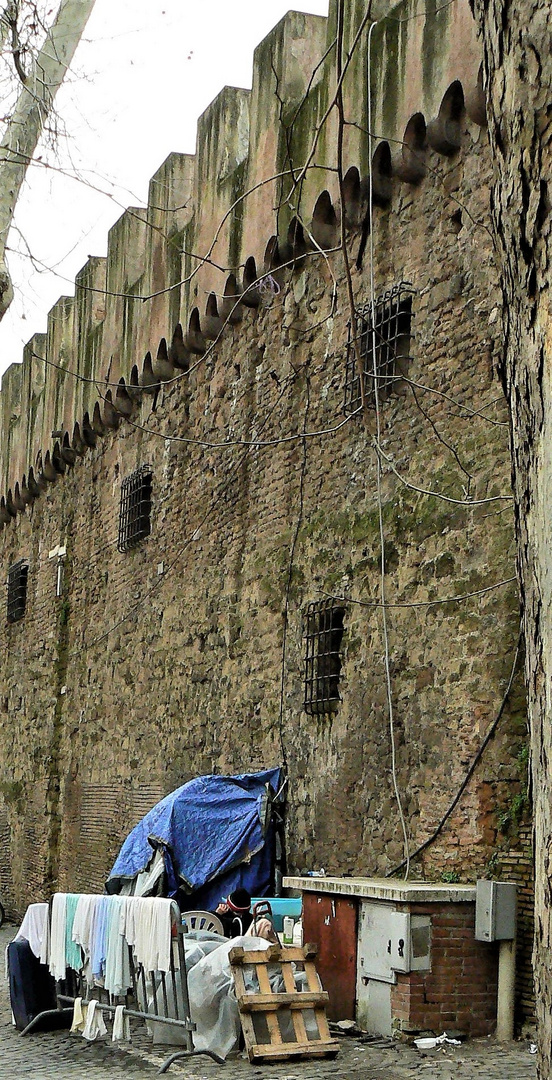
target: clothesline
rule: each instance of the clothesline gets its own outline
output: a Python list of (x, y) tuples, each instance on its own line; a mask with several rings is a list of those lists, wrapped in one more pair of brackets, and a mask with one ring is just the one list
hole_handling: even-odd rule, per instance
[(101, 986), (115, 996), (124, 995), (132, 986), (132, 978), (129, 945), (132, 949), (135, 963), (142, 964), (145, 971), (170, 972), (172, 955), (174, 971), (180, 967), (175, 935), (179, 917), (178, 909), (173, 900), (155, 897), (55, 893), (52, 899), (51, 914), (42, 943), (40, 960), (48, 965), (51, 974), (57, 980), (65, 979), (66, 967), (83, 973), (89, 985)]

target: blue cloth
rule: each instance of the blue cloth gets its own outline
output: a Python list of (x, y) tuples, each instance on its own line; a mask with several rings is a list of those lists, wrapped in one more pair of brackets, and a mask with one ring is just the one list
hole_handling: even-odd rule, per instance
[(118, 892), (125, 880), (131, 880), (148, 866), (154, 849), (163, 850), (169, 895), (174, 895), (178, 887), (190, 896), (206, 899), (210, 893), (202, 888), (217, 879), (212, 893), (218, 904), (220, 896), (240, 884), (256, 895), (261, 895), (269, 888), (273, 854), (273, 832), (270, 815), (269, 795), (278, 792), (281, 770), (277, 768), (257, 773), (232, 776), (213, 775), (196, 778), (169, 795), (154, 807), (131, 832), (123, 844), (106, 884), (108, 893)]
[(102, 896), (99, 901), (96, 909), (92, 950), (91, 961), (91, 968), (93, 976), (103, 976), (105, 972), (105, 963), (107, 951), (107, 934), (108, 918), (110, 903), (110, 897)]

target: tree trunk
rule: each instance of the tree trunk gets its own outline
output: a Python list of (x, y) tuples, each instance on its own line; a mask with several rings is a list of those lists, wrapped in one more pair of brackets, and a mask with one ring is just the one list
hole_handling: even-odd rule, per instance
[(12, 287), (5, 261), (5, 251), (8, 233), (21, 187), (47, 118), (51, 111), (55, 95), (65, 76), (94, 5), (94, 0), (61, 0), (56, 17), (20, 93), (0, 146), (0, 320), (5, 313), (12, 299)]
[(550, 201), (552, 118), (552, 58), (550, 49), (549, 4), (546, 0), (470, 0), (483, 38), (489, 133), (495, 165), (495, 177), (491, 207), (502, 293), (504, 342), (503, 381), (510, 408), (512, 467), (517, 537), (517, 556), (526, 650), (526, 671), (531, 739), (531, 770), (534, 807), (535, 877), (535, 926), (534, 957), (539, 1049), (537, 1069), (540, 1080), (552, 1077), (552, 967), (550, 962), (552, 903), (551, 883), (552, 865), (551, 735), (552, 701), (552, 405), (551, 234)]

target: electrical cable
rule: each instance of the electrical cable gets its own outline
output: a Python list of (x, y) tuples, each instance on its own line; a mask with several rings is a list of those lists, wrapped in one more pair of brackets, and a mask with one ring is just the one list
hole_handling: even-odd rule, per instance
[[(280, 693), (279, 716), (279, 732), (283, 764), (287, 776), (287, 756), (283, 734), (283, 722), (286, 654), (288, 623), (289, 604), (296, 546), (303, 519), (304, 509), (304, 488), (307, 460), (307, 441), (304, 437), (299, 490), (299, 508), (295, 530), (291, 546), (286, 586), (284, 616), (282, 647)], [(306, 397), (304, 422), (306, 426), (310, 405), (310, 382), (307, 370), (306, 375)]]
[(507, 584), (517, 581), (517, 576), (512, 576), (484, 588), (467, 593), (454, 596), (425, 601), (413, 602), (391, 602), (386, 600), (384, 605), (379, 601), (366, 601), (348, 596), (341, 596), (330, 593), (324, 592), (324, 596), (337, 601), (372, 608), (384, 607), (389, 608), (419, 608), (456, 602), (460, 602), (474, 597), (483, 595)]
[[(376, 453), (377, 498), (380, 540), (380, 588), (386, 688), (387, 693), (391, 755), (391, 766), (392, 780), (403, 837), (405, 856), (405, 880), (408, 879), (410, 867), (409, 841), (397, 776), (394, 717), (390, 665), (390, 653), (388, 633), (385, 585), (386, 564), (382, 496), (382, 467), (380, 454)], [(369, 136), (368, 158), (369, 170), (368, 214), (369, 218), (370, 281), (371, 335), (373, 375), (377, 376), (378, 372), (375, 333), (376, 320), (375, 297), (373, 223), (373, 166), (371, 148), (371, 136)], [(373, 21), (368, 32), (367, 55), (367, 116), (368, 130), (371, 130), (372, 118), (371, 60), (372, 35), (379, 22)], [(378, 382), (376, 377), (374, 383), (374, 394), (376, 418), (377, 446), (381, 441), (381, 423)]]

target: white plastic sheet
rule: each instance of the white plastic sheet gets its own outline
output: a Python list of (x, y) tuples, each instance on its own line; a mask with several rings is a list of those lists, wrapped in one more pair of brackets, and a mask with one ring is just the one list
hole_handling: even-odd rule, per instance
[[(270, 943), (265, 939), (249, 936), (226, 939), (214, 934), (199, 931), (184, 936), (191, 1018), (197, 1027), (193, 1035), (194, 1048), (198, 1050), (209, 1050), (224, 1058), (239, 1046), (240, 1020), (229, 959), (229, 951), (236, 946), (248, 951), (266, 950)], [(152, 1023), (153, 1040), (156, 1045), (185, 1045), (184, 1033), (168, 1025)], [(179, 1011), (181, 1016), (181, 1003), (179, 994)]]

